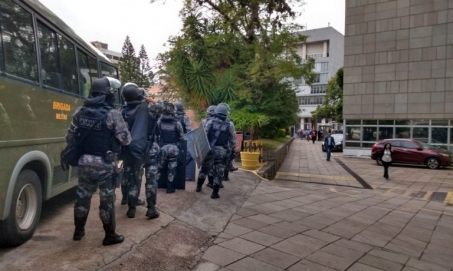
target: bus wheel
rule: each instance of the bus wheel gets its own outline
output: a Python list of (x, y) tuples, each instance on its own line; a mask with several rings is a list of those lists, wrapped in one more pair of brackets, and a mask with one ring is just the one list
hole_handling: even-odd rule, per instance
[(16, 184), (14, 188), (12, 202), (9, 217), (5, 220), (0, 222), (0, 243), (3, 246), (18, 246), (24, 243), (32, 237), (38, 223), (41, 211), (42, 199), (42, 191), (40, 182), (38, 176), (34, 171), (26, 169), (19, 174)]

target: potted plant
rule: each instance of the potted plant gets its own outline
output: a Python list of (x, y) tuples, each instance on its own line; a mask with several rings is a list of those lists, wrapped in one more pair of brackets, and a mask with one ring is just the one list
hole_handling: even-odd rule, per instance
[(259, 163), (260, 150), (261, 146), (254, 144), (253, 143), (256, 133), (260, 127), (269, 123), (269, 118), (265, 115), (257, 113), (251, 113), (243, 109), (243, 110), (236, 111), (230, 116), (233, 121), (236, 129), (239, 130), (250, 133), (250, 138), (249, 138), (247, 146), (241, 154), (241, 162), (244, 169), (248, 169), (253, 170), (257, 168)]

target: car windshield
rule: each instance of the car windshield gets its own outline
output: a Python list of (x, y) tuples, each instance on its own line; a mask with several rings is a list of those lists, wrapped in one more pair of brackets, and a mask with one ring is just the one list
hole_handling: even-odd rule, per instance
[(341, 134), (332, 134), (334, 135), (330, 135), (334, 138), (335, 141), (339, 141), (337, 140), (342, 141), (343, 139), (343, 135)]

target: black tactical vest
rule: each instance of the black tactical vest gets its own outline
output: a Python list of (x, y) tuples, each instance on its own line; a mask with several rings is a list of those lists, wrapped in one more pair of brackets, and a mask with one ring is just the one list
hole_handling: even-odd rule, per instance
[(165, 121), (161, 120), (160, 125), (160, 134), (162, 142), (164, 145), (169, 144), (175, 144), (179, 141), (179, 137), (177, 129), (176, 121), (172, 120), (168, 121)]
[(215, 145), (216, 146), (226, 146), (228, 145), (229, 135), (229, 126), (230, 126), (229, 122), (220, 120), (216, 118), (212, 121), (212, 125), (208, 133), (208, 138), (209, 142), (213, 142), (215, 139), (216, 132), (220, 130), (220, 132), (216, 140)]
[(186, 115), (182, 114), (181, 115), (179, 114), (178, 113), (176, 117), (177, 119), (181, 124), (183, 128), (183, 132), (184, 134), (187, 133), (187, 132), (184, 121), (184, 116)]
[(108, 129), (106, 123), (108, 112), (113, 108), (106, 106), (103, 107), (82, 107), (79, 113), (79, 130), (80, 132), (79, 137), (84, 139), (80, 146), (84, 154), (89, 154), (104, 157), (107, 151), (112, 151), (112, 142), (114, 138), (114, 134), (112, 130)]

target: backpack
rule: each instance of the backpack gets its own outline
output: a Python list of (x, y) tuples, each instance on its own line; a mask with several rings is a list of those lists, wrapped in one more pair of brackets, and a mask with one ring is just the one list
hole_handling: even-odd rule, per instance
[(150, 143), (148, 139), (148, 126), (149, 116), (147, 103), (143, 101), (138, 107), (135, 112), (136, 116), (132, 129), (130, 130), (131, 138), (131, 143), (127, 146), (126, 146), (121, 154), (121, 158), (133, 164), (138, 165), (144, 164), (147, 159), (149, 151)]

